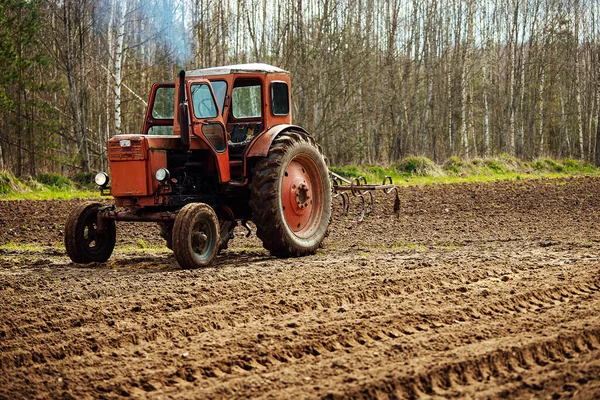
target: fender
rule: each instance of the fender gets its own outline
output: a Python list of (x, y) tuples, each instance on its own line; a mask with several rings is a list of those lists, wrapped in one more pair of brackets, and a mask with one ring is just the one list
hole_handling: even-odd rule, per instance
[(245, 157), (267, 156), (271, 144), (275, 138), (277, 136), (281, 133), (291, 129), (299, 131), (310, 136), (310, 134), (303, 128), (297, 125), (285, 124), (280, 124), (272, 127), (260, 135), (251, 142), (246, 150)]
[[(297, 125), (285, 124), (280, 124), (272, 127), (254, 139), (248, 146), (245, 152), (244, 161), (251, 157), (266, 157), (273, 141), (280, 133), (290, 130), (296, 130), (310, 136), (310, 134), (303, 128)], [(247, 177), (247, 162), (244, 162), (244, 169), (243, 174)]]

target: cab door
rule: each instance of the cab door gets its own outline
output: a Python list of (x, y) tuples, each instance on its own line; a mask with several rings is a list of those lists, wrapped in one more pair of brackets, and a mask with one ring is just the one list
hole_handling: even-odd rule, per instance
[(210, 82), (205, 79), (193, 78), (188, 80), (187, 84), (188, 94), (189, 113), (191, 122), (191, 132), (208, 144), (215, 157), (216, 163), (216, 168), (219, 174), (219, 179), (221, 183), (229, 182), (231, 178), (229, 164), (228, 141), (225, 125)]
[(175, 83), (155, 83), (152, 87), (146, 113), (142, 134), (147, 135), (174, 135), (173, 130), (175, 106)]

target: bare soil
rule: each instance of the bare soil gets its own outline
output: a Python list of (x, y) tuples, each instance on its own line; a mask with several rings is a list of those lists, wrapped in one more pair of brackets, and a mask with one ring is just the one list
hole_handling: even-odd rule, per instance
[(581, 178), (402, 188), (400, 215), (392, 214), (392, 200), (378, 195), (375, 214), (359, 224), (354, 216), (337, 215), (322, 249), (315, 256), (293, 259), (272, 259), (255, 237), (245, 238), (243, 228), (236, 229), (236, 238), (211, 269), (181, 271), (167, 249), (142, 252), (135, 248), (163, 245), (154, 224), (119, 224), (116, 253), (106, 264), (74, 265), (56, 244), (62, 241), (63, 222), (77, 201), (0, 202), (0, 244), (15, 243), (0, 252), (0, 398), (117, 398), (122, 397), (181, 398), (396, 398), (437, 397), (515, 398), (600, 398), (600, 178)]

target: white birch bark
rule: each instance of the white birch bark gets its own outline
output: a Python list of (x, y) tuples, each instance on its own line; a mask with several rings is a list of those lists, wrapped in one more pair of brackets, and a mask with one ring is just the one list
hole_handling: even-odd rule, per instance
[(544, 155), (545, 140), (544, 131), (544, 101), (545, 79), (545, 67), (542, 65), (541, 70), (540, 82), (538, 86), (538, 96), (539, 100), (538, 117), (538, 131), (540, 136), (538, 156), (541, 157)]
[(471, 38), (473, 34), (473, 5), (470, 0), (468, 4), (467, 28), (465, 45), (465, 49), (463, 50), (461, 82), (461, 100), (462, 138), (465, 154), (467, 161), (470, 157), (469, 151), (468, 126), (469, 125), (467, 111), (467, 95), (469, 84), (469, 72), (470, 54)]
[(518, 35), (518, 14), (519, 0), (514, 0), (513, 5), (513, 17), (511, 30), (511, 34), (509, 39), (510, 45), (510, 53), (509, 51), (510, 62), (509, 95), (508, 93), (509, 109), (509, 133), (508, 131), (509, 139), (509, 147), (508, 151), (510, 155), (515, 155), (515, 108), (516, 108), (514, 96), (516, 57), (517, 48), (516, 43)]
[(122, 124), (121, 101), (122, 71), (122, 63), (124, 56), (124, 42), (126, 18), (127, 6), (127, 1), (122, 1), (120, 4), (120, 10), (118, 30), (117, 29), (116, 46), (114, 60), (114, 103), (115, 113), (114, 111), (115, 134), (118, 135), (122, 134)]
[(579, 0), (575, 0), (574, 5), (574, 12), (575, 16), (574, 20), (575, 28), (574, 26), (576, 48), (574, 49), (575, 63), (575, 81), (577, 114), (577, 123), (579, 146), (579, 157), (582, 161), (585, 157), (583, 131), (583, 124), (582, 109), (581, 98), (580, 75), (579, 48)]
[[(113, 42), (114, 40), (113, 36), (114, 22), (115, 0), (109, 0), (109, 22), (107, 30), (107, 42), (108, 56), (106, 72), (106, 114), (105, 137), (105, 143), (107, 143), (111, 135), (111, 94), (111, 90), (113, 77), (111, 72), (111, 68), (114, 61), (114, 46)], [(103, 170), (105, 170), (104, 165), (105, 157), (102, 157)]]

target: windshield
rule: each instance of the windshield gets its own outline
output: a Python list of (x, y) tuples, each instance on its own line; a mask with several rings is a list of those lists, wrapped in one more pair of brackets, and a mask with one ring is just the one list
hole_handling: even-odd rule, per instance
[(225, 99), (227, 91), (227, 82), (219, 80), (217, 81), (212, 81), (211, 84), (214, 93), (218, 104), (222, 114), (223, 112)]
[(217, 107), (213, 98), (210, 88), (207, 84), (203, 83), (201, 84), (192, 84), (191, 88), (191, 92), (193, 111), (196, 118), (201, 119), (215, 118), (218, 114)]

